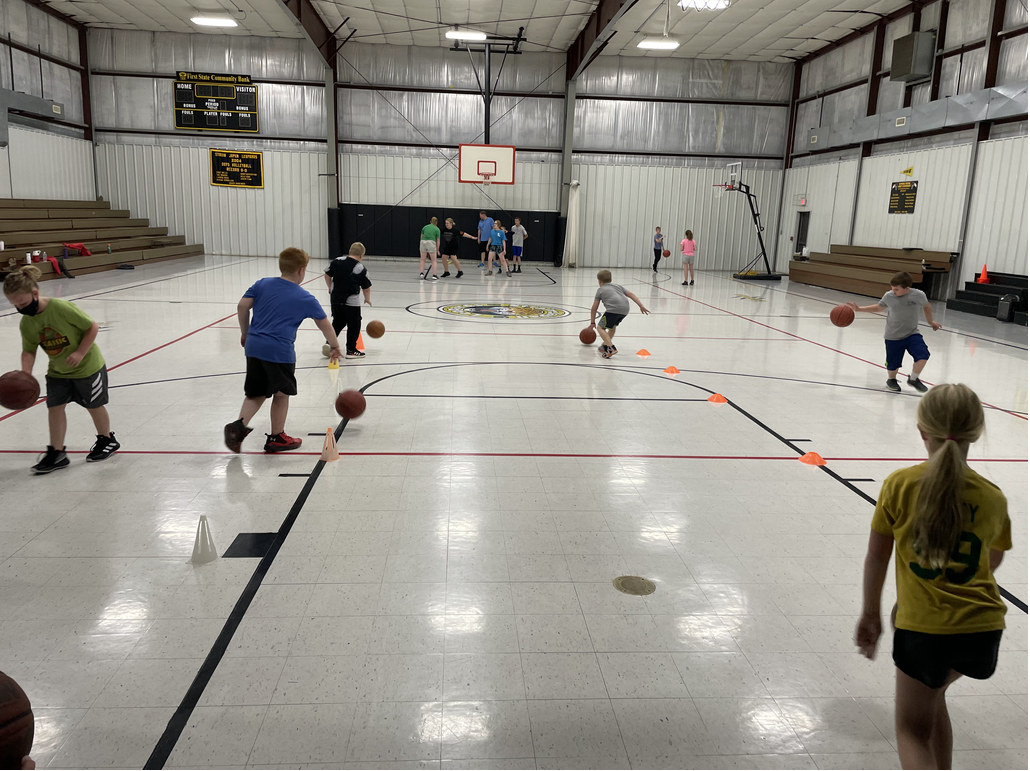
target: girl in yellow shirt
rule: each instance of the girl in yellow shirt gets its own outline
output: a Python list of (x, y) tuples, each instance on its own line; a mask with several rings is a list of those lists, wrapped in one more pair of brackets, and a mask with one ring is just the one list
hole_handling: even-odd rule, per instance
[(952, 730), (945, 699), (946, 688), (961, 676), (987, 680), (995, 671), (1006, 609), (993, 575), (1012, 543), (1006, 499), (998, 488), (966, 466), (969, 445), (978, 439), (984, 428), (984, 411), (976, 394), (964, 384), (934, 386), (920, 401), (916, 424), (929, 454), (928, 462), (894, 472), (884, 482), (874, 514), (864, 569), (862, 614), (854, 638), (862, 654), (873, 659), (881, 632), (881, 593), (893, 547), (897, 543), (896, 570), (897, 596), (893, 656), (896, 667), (896, 726), (898, 753), (903, 768), (951, 768)]

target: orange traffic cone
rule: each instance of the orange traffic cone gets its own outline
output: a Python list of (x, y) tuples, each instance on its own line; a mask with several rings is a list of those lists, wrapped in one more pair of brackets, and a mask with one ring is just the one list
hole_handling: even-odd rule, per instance
[(645, 349), (642, 349), (637, 352), (637, 356), (643, 357), (647, 357), (651, 355), (650, 352)]
[(721, 404), (728, 403), (728, 400), (720, 394), (716, 393), (708, 398), (708, 401), (715, 404)]
[(360, 351), (364, 351), (365, 349), (363, 342), (363, 338), (360, 332), (357, 341), (356, 346), (356, 350)]
[(674, 375), (681, 373), (675, 366), (668, 366), (664, 371), (665, 374)]
[(323, 450), (320, 458), (322, 461), (331, 462), (339, 460), (340, 456), (338, 450), (334, 434), (333, 429), (329, 427), (324, 441)]
[(986, 265), (984, 265), (980, 275), (975, 282), (981, 284), (986, 284), (990, 283), (989, 278), (987, 272)]
[(826, 461), (821, 456), (814, 452), (808, 452), (799, 458), (799, 461), (808, 465), (818, 466), (822, 466), (826, 465)]

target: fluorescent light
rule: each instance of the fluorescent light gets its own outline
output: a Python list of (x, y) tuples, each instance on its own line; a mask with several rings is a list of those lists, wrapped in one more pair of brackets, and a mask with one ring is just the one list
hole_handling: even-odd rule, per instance
[(225, 17), (197, 16), (191, 18), (191, 22), (200, 26), (221, 27), (234, 27), (238, 26), (237, 22), (231, 18)]
[(638, 43), (637, 47), (642, 49), (665, 50), (674, 50), (678, 48), (680, 44), (677, 40), (666, 37), (652, 37), (645, 38)]
[(678, 5), (685, 10), (695, 10), (699, 11), (712, 10), (721, 10), (729, 7), (731, 0), (679, 0)]
[(485, 41), (487, 37), (486, 33), (473, 30), (463, 30), (456, 27), (448, 30), (444, 36), (449, 39), (472, 41)]

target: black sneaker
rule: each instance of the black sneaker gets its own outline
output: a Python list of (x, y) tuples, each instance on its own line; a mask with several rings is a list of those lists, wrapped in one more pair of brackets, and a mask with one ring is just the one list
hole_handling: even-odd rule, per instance
[(681, 285), (686, 286), (690, 285), (689, 284), (687, 281), (683, 281)]
[(227, 448), (234, 453), (240, 453), (242, 442), (254, 429), (246, 427), (241, 418), (236, 421), (225, 425), (223, 432), (224, 442)]
[(441, 274), (441, 277), (448, 277), (451, 275), (449, 271), (446, 271)]
[(110, 436), (97, 435), (97, 440), (86, 458), (87, 462), (97, 462), (106, 460), (120, 448), (120, 444), (115, 437), (114, 432), (111, 432)]
[(609, 359), (614, 356), (617, 352), (617, 348), (613, 346), (609, 346), (602, 354), (602, 358)]
[(38, 475), (51, 473), (56, 470), (66, 468), (70, 463), (66, 453), (65, 449), (58, 450), (48, 445), (46, 451), (37, 464), (32, 467), (33, 472)]
[(928, 390), (926, 386), (918, 379), (914, 380), (911, 378), (907, 379), (907, 384), (919, 392), (924, 394)]
[(458, 278), (461, 278), (463, 275), (463, 271), (458, 271), (456, 275), (455, 276), (456, 280)]
[(694, 280), (690, 280), (689, 285), (692, 286), (694, 285)]
[(364, 352), (355, 350), (346, 352), (345, 357), (349, 359), (357, 358), (361, 358), (366, 355)]
[(893, 392), (900, 392), (901, 390), (900, 385), (896, 379), (888, 379), (886, 382), (887, 388)]
[(512, 273), (509, 269), (506, 274), (509, 279), (512, 275)]

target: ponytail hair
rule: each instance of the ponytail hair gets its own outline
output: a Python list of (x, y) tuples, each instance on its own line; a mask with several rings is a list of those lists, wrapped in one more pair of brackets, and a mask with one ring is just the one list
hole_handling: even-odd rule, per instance
[(687, 239), (693, 240), (693, 234), (691, 230), (687, 230), (685, 234)]
[(961, 498), (966, 481), (965, 453), (969, 444), (977, 440), (984, 430), (984, 414), (982, 405), (976, 394), (965, 384), (942, 384), (934, 387), (921, 399), (917, 412), (917, 425), (926, 438), (940, 443), (929, 458), (926, 471), (920, 482), (912, 546), (923, 562), (932, 569), (945, 567), (958, 542), (964, 523)]
[(9, 273), (4, 280), (3, 287), (4, 295), (11, 296), (18, 294), (30, 293), (34, 290), (38, 289), (38, 281), (41, 277), (42, 273), (39, 268), (33, 265), (23, 265)]
[(436, 224), (437, 226), (438, 221), (437, 217), (433, 216), (432, 218), (431, 216), (431, 224), (435, 226)]

